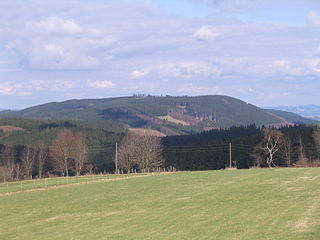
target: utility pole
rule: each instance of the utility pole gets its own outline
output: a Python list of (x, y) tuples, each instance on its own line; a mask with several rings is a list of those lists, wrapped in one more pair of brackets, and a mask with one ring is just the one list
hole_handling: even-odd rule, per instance
[(232, 164), (232, 146), (230, 141), (229, 146), (229, 167), (231, 170)]
[(116, 147), (115, 160), (116, 170), (116, 174), (118, 174), (118, 151), (117, 147), (118, 149), (117, 145), (117, 141), (116, 143)]

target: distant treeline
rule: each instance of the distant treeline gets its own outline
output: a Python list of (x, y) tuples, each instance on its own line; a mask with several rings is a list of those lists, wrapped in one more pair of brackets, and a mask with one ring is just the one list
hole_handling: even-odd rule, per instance
[[(90, 126), (82, 122), (70, 121), (57, 121), (22, 119), (0, 119), (0, 181), (24, 179), (54, 175), (72, 175), (90, 173), (115, 172), (115, 146), (118, 142), (119, 148), (119, 168), (128, 171), (134, 169), (142, 171), (157, 167), (174, 168), (178, 170), (206, 170), (223, 169), (229, 167), (243, 168), (260, 167), (271, 167), (314, 166), (319, 165), (320, 151), (320, 128), (316, 126), (306, 126), (302, 125), (286, 127), (279, 129), (260, 128), (254, 125), (207, 131), (197, 134), (178, 136), (170, 136), (162, 138), (161, 142), (146, 138), (126, 137), (127, 133), (118, 131), (114, 132), (109, 130)], [(144, 152), (145, 148), (150, 150)], [(145, 143), (141, 143), (144, 138)]]
[[(83, 150), (85, 153), (85, 162), (80, 173), (91, 172), (113, 172), (115, 167), (114, 161), (115, 155), (115, 146), (116, 142), (120, 142), (126, 132), (115, 132), (90, 126), (84, 123), (73, 121), (54, 121), (27, 119), (11, 119), (0, 119), (0, 181), (5, 180), (28, 179), (32, 177), (48, 176), (49, 174), (60, 175), (65, 175), (65, 171), (60, 171), (60, 168), (54, 158), (56, 156), (53, 152), (59, 134), (67, 129), (71, 131), (74, 136), (83, 136), (85, 144)], [(69, 159), (76, 155), (70, 153), (69, 158), (68, 174), (75, 175), (77, 171), (76, 159)], [(42, 169), (40, 173), (39, 167), (43, 154), (45, 157)], [(69, 150), (79, 154), (79, 150), (73, 150), (71, 146)], [(70, 142), (75, 141), (71, 137)]]
[[(197, 134), (181, 136), (170, 136), (163, 139), (164, 153), (167, 166), (171, 165), (180, 170), (199, 170), (222, 169), (230, 166), (230, 146), (231, 148), (231, 163), (232, 167), (242, 168), (259, 167), (268, 167), (267, 160), (269, 156), (265, 151), (264, 134), (263, 127), (259, 128), (254, 125), (243, 127), (233, 127), (229, 129), (213, 130)], [(296, 166), (310, 166), (318, 164), (320, 149), (319, 128), (315, 126), (310, 126), (298, 125), (272, 130), (280, 133), (281, 137), (276, 147), (279, 148), (274, 155), (274, 165), (279, 167)]]

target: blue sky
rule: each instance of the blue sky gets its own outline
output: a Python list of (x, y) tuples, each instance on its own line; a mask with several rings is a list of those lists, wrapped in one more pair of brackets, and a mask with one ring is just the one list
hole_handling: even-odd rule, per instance
[(319, 91), (320, 85), (320, 0), (279, 0), (275, 1), (259, 0), (117, 0), (68, 1), (56, 0), (1, 0), (0, 5), (2, 12), (0, 19), (0, 109), (18, 109), (47, 102), (79, 98), (99, 98), (130, 95), (137, 93), (149, 93), (155, 95), (190, 95), (219, 94), (232, 96), (259, 106), (313, 104), (320, 104)]

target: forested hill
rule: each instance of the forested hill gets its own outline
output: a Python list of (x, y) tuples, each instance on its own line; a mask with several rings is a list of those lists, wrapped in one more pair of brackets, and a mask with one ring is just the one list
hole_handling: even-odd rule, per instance
[(78, 120), (87, 122), (103, 128), (113, 126), (121, 125), (128, 128), (142, 128), (147, 127), (155, 129), (167, 135), (174, 135), (194, 133), (217, 128), (227, 128), (235, 126), (254, 124), (258, 126), (267, 125), (287, 125), (295, 122), (291, 119), (287, 119), (274, 112), (270, 112), (257, 107), (253, 105), (232, 97), (218, 95), (196, 96), (192, 97), (188, 96), (155, 96), (136, 95), (129, 97), (125, 97), (98, 99), (69, 100), (64, 102), (54, 102), (36, 106), (19, 111), (13, 112), (5, 112), (0, 115), (5, 116), (56, 120), (59, 119)]

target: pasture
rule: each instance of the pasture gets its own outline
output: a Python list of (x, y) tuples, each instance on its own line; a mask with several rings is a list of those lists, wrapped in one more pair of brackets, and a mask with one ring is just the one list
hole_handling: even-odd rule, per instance
[(129, 178), (116, 181), (95, 182), (67, 187), (49, 188), (44, 191), (36, 191), (0, 196), (0, 239), (155, 239), (196, 239), (255, 240), (259, 239), (286, 240), (315, 240), (320, 239), (320, 168), (303, 168), (299, 169), (257, 169), (226, 171), (180, 172), (172, 174), (160, 174), (135, 178)]

